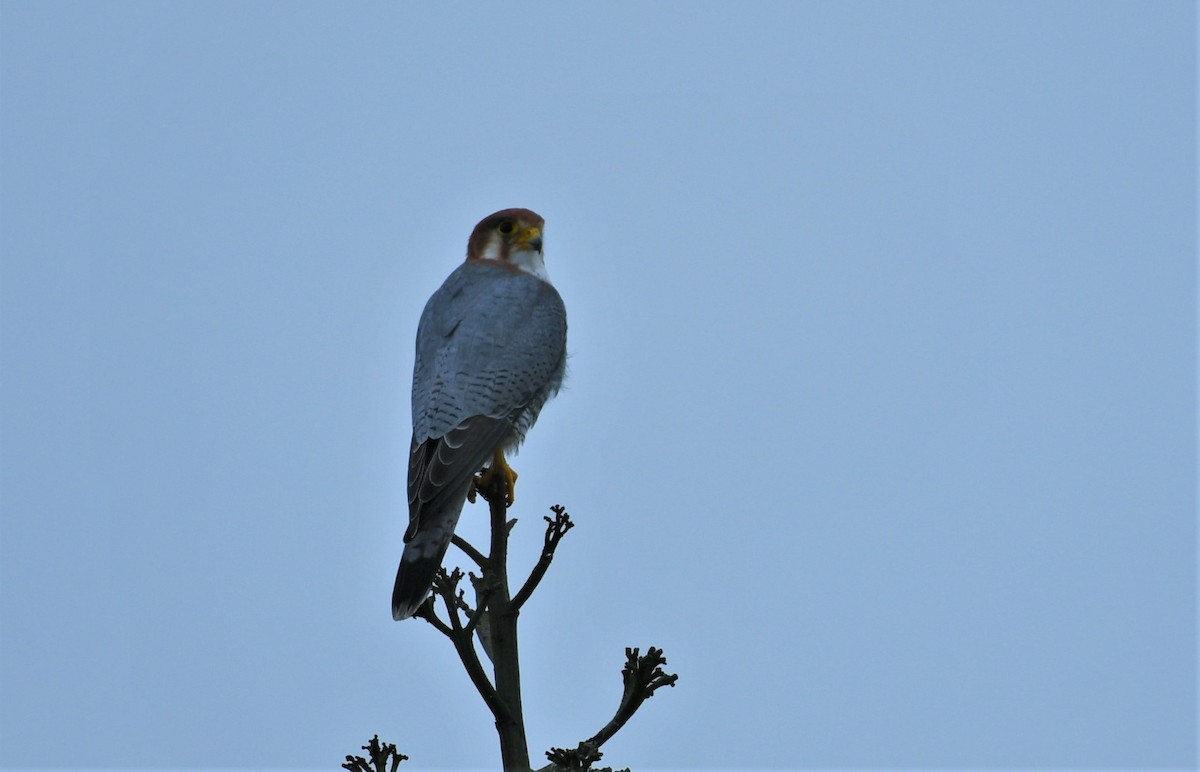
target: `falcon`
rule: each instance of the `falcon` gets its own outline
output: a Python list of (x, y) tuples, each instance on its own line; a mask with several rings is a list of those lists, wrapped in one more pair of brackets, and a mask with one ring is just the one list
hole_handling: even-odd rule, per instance
[(408, 471), (409, 522), (392, 598), (394, 620), (411, 617), (426, 598), (449, 545), (465, 501), (479, 472), (482, 486), (500, 482), (508, 505), (512, 505), (516, 476), (504, 454), (515, 452), (546, 402), (557, 393), (563, 380), (566, 352), (566, 313), (561, 297), (549, 281), (543, 257), (543, 218), (528, 209), (504, 209), (481, 220), (469, 238), (466, 259), (428, 300), (418, 326), (412, 397), (413, 432)]

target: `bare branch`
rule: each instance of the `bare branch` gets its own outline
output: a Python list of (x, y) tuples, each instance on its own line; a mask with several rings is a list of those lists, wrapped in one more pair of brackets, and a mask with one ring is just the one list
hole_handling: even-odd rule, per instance
[(584, 741), (575, 749), (552, 748), (546, 754), (551, 762), (550, 766), (543, 769), (552, 770), (591, 770), (592, 764), (603, 758), (603, 753), (594, 745)]
[(487, 560), (485, 556), (464, 539), (455, 534), (450, 541), (475, 562), (481, 569), (487, 569)]
[[(592, 772), (614, 772), (612, 767), (595, 768), (591, 766), (603, 757), (603, 753), (590, 743), (584, 742), (575, 749), (553, 748), (546, 754), (552, 763), (536, 771), (539, 772), (557, 772), (581, 770)], [(625, 768), (616, 772), (630, 772), (629, 768)]]
[(492, 490), (480, 489), (480, 493), (488, 501), (491, 525), (491, 545), (488, 557), (489, 571), (485, 573), (489, 593), (487, 613), (488, 639), (498, 699), (509, 710), (507, 722), (497, 718), (496, 725), (501, 747), (502, 767), (508, 772), (519, 770), (526, 772), (530, 769), (527, 741), (525, 733), (521, 689), (518, 636), (518, 610), (512, 605), (509, 591), (507, 569), (508, 539), (515, 522), (506, 519), (509, 502), (502, 489), (498, 486)]
[[(458, 568), (450, 572), (440, 567), (434, 577), (431, 596), (424, 601), (413, 614), (413, 618), (422, 618), (447, 637), (452, 637), (455, 629), (462, 627), (459, 609), (465, 609), (469, 615), (470, 609), (462, 598), (462, 593), (457, 591), (457, 587), (463, 575)], [(438, 598), (442, 599), (448, 614), (448, 622), (443, 622), (436, 614), (436, 602)]]
[(494, 664), (495, 660), (492, 644), (490, 615), (488, 607), (496, 583), (491, 573), (485, 571), (483, 576), (477, 577), (472, 573), (469, 577), (476, 594), (476, 611), (470, 615), (470, 622), (466, 628), (468, 633), (474, 632), (477, 637), (486, 656)]
[(678, 675), (665, 673), (661, 666), (667, 663), (662, 650), (650, 647), (645, 656), (639, 656), (638, 648), (626, 649), (627, 661), (622, 672), (624, 691), (618, 710), (610, 722), (588, 741), (599, 747), (611, 737), (636, 713), (645, 700), (651, 698), (657, 689), (663, 686), (674, 686), (678, 679)]
[(555, 518), (543, 517), (547, 524), (543, 549), (538, 561), (524, 584), (512, 600), (513, 607), (519, 610), (532, 594), (546, 573), (553, 559), (557, 546), (564, 536), (574, 525), (564, 507), (560, 505), (552, 505), (551, 509)]
[[(464, 574), (457, 568), (448, 573), (442, 568), (435, 577), (433, 588), (434, 594), (442, 599), (449, 617), (449, 626), (437, 619), (432, 604), (422, 605), (417, 614), (432, 624), (450, 639), (460, 659), (472, 682), (498, 723), (511, 721), (511, 711), (499, 697), (495, 688), (483, 668), (473, 644), (473, 637), (478, 616), (464, 600), (463, 591), (457, 588)], [(465, 626), (460, 611), (468, 614), (468, 621)]]
[(351, 772), (395, 772), (402, 761), (409, 760), (406, 755), (398, 753), (396, 745), (389, 743), (381, 743), (377, 734), (361, 749), (368, 751), (370, 761), (360, 756), (346, 756), (346, 763), (340, 765)]
[[(521, 699), (517, 628), (518, 609), (511, 603), (507, 575), (508, 537), (517, 520), (507, 520), (507, 510), (511, 502), (508, 481), (501, 475), (479, 475), (473, 480), (472, 489), (488, 502), (491, 528), (490, 553), (485, 556), (465, 540), (455, 536), (451, 540), (481, 568), (482, 576), (469, 575), (475, 591), (475, 609), (471, 608), (459, 587), (463, 574), (457, 567), (448, 574), (442, 568), (434, 579), (433, 594), (441, 598), (448, 614), (448, 624), (438, 619), (432, 602), (422, 606), (414, 616), (420, 616), (449, 638), (470, 678), (494, 716), (501, 747), (502, 764), (505, 770), (530, 770)], [(490, 679), (484, 670), (473, 641), (476, 635), (494, 670), (494, 678)]]
[(624, 690), (619, 706), (613, 718), (597, 733), (571, 750), (553, 748), (546, 754), (552, 764), (542, 770), (558, 768), (576, 770), (587, 770), (601, 755), (598, 749), (628, 722), (644, 702), (652, 696), (656, 690), (664, 686), (674, 686), (678, 679), (678, 675), (665, 673), (661, 666), (667, 663), (662, 650), (650, 647), (645, 656), (639, 656), (639, 648), (626, 648), (627, 661), (622, 671)]
[(432, 598), (431, 598), (422, 603), (414, 613), (412, 617), (423, 619), (432, 625), (441, 633), (447, 637), (451, 637), (453, 633), (451, 629), (447, 624), (437, 617)]
[(510, 720), (510, 713), (506, 705), (499, 699), (496, 691), (483, 668), (472, 642), (472, 636), (460, 627), (450, 638), (461, 661), (475, 687), (493, 714), (497, 722)]
[[(546, 576), (561, 541), (574, 525), (564, 506), (551, 506), (552, 516), (544, 517), (546, 524), (541, 555), (516, 594), (510, 594), (507, 564), (509, 536), (517, 521), (506, 516), (511, 502), (507, 477), (483, 474), (476, 477), (472, 486), (472, 501), (476, 493), (489, 503), (490, 542), (487, 556), (457, 535), (452, 540), (481, 570), (481, 575), (468, 574), (474, 591), (474, 608), (465, 600), (462, 569), (440, 569), (433, 582), (433, 595), (416, 612), (451, 641), (473, 684), (493, 714), (500, 742), (502, 767), (507, 772), (531, 772), (522, 705), (517, 621), (521, 609)], [(612, 772), (611, 768), (593, 768), (604, 755), (599, 748), (616, 734), (661, 686), (674, 686), (679, 676), (663, 671), (666, 660), (661, 649), (650, 647), (642, 657), (637, 648), (628, 648), (622, 674), (624, 689), (615, 714), (598, 732), (572, 749), (553, 748), (545, 754), (551, 763), (538, 772), (583, 771)], [(479, 653), (480, 647), (492, 664), (491, 676), (484, 670)], [(448, 616), (444, 622), (435, 610), (439, 597)], [(372, 772), (364, 760), (362, 767), (344, 765), (353, 772)]]
[(461, 570), (455, 567), (450, 573), (441, 568), (435, 576), (433, 587), (434, 594), (442, 598), (448, 617), (451, 628), (456, 631), (463, 628), (462, 611), (470, 612), (470, 607), (465, 601), (463, 590), (457, 588), (463, 577)]

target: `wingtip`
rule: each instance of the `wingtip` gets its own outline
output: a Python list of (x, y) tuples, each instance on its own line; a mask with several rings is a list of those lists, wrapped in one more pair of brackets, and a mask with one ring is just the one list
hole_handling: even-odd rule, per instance
[(412, 617), (424, 601), (424, 597), (414, 605), (410, 603), (398, 605), (394, 603), (392, 606), (392, 613), (394, 621), (402, 621)]
[(401, 621), (412, 617), (420, 606), (424, 603), (426, 595), (417, 599), (407, 598), (409, 599), (393, 598), (392, 606), (392, 613), (394, 621)]
[(449, 509), (440, 509), (429, 514), (424, 526), (406, 544), (397, 571), (391, 602), (394, 621), (400, 621), (413, 616), (429, 596), (436, 575), (452, 537), (454, 527), (466, 496), (466, 483), (464, 483), (460, 495)]
[(393, 620), (400, 621), (412, 617), (426, 600), (429, 594), (437, 564), (432, 561), (401, 562), (391, 601)]

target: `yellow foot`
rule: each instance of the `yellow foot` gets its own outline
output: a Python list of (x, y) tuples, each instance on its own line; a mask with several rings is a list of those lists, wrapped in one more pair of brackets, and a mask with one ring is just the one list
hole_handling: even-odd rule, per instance
[(493, 457), (492, 464), (475, 477), (468, 493), (469, 500), (473, 503), (477, 492), (483, 495), (485, 499), (491, 501), (493, 496), (503, 498), (506, 507), (511, 507), (515, 500), (515, 484), (519, 474), (509, 466), (501, 449), (497, 449)]

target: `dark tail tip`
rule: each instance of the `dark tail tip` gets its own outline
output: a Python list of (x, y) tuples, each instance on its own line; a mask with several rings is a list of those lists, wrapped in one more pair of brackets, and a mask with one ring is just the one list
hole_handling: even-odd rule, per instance
[(430, 591), (439, 562), (428, 558), (426, 559), (402, 559), (399, 566), (392, 596), (392, 611), (394, 620), (398, 621), (411, 617), (425, 600)]

